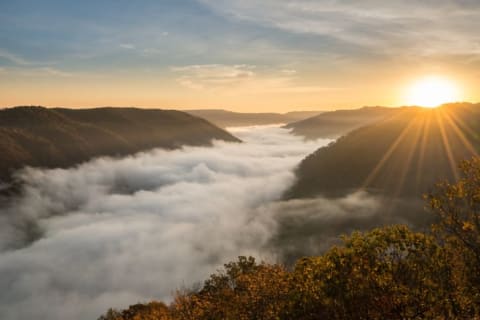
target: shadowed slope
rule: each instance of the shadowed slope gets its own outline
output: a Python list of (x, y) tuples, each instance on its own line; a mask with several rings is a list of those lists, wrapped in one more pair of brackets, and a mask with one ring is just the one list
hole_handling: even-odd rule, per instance
[(404, 108), (393, 116), (366, 127), (355, 130), (329, 146), (318, 150), (303, 160), (297, 171), (298, 181), (287, 194), (287, 198), (299, 198), (312, 197), (320, 194), (330, 196), (342, 196), (361, 189), (390, 196), (413, 196), (425, 193), (436, 181), (456, 178), (456, 166), (460, 160), (476, 155), (480, 148), (479, 131), (480, 133), (480, 105), (464, 104), (451, 104), (436, 109)]
[(185, 145), (209, 145), (213, 139), (229, 141), (240, 141), (227, 132), (218, 128), (206, 121), (183, 112), (168, 110), (148, 110), (129, 108), (107, 108), (76, 110), (68, 109), (49, 109), (41, 107), (16, 107), (0, 111), (0, 179), (8, 179), (12, 171), (24, 166), (59, 167), (70, 166), (90, 159), (97, 156), (109, 156), (126, 155), (156, 147), (169, 148), (175, 148)]

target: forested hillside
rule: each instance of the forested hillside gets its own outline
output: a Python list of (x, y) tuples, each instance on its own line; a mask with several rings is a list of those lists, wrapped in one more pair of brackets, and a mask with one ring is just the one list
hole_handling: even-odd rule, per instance
[(61, 167), (70, 166), (98, 156), (109, 156), (126, 155), (156, 147), (169, 148), (175, 148), (185, 145), (207, 145), (214, 139), (229, 141), (240, 141), (225, 131), (216, 127), (205, 120), (180, 111), (166, 110), (155, 110), (128, 108), (106, 108), (75, 110), (71, 109), (49, 109), (42, 107), (17, 107), (0, 110), (0, 151), (0, 180), (9, 179), (13, 170), (26, 166), (53, 167)]
[(451, 104), (436, 109), (414, 108), (404, 108), (387, 118), (365, 127), (355, 130), (328, 146), (317, 150), (302, 161), (296, 172), (298, 180), (287, 194), (287, 198), (305, 198), (319, 195), (334, 196), (342, 196), (361, 189), (372, 193), (390, 196), (419, 196), (429, 190), (436, 181), (447, 179), (451, 180), (459, 175), (455, 165), (460, 161), (477, 155), (480, 150), (480, 104)]

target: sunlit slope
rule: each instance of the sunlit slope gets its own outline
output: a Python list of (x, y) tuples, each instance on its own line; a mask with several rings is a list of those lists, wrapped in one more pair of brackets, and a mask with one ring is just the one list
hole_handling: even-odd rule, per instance
[(413, 108), (405, 108), (393, 116), (368, 126), (355, 130), (329, 146), (318, 150), (303, 160), (297, 170), (298, 181), (287, 194), (287, 198), (298, 198), (311, 197), (321, 194), (329, 196), (341, 196), (360, 189), (391, 196), (418, 196), (426, 192), (439, 180), (454, 178), (457, 174), (457, 166), (460, 160), (476, 155), (480, 148), (480, 104), (452, 104), (435, 109)]
[(364, 108), (349, 110), (339, 110), (330, 112), (326, 112), (297, 122), (290, 123), (285, 127), (291, 128), (293, 133), (310, 139), (325, 138), (336, 138), (362, 126), (370, 124), (390, 116), (402, 109), (397, 108), (377, 107), (362, 107)]
[(174, 148), (183, 145), (205, 145), (210, 143), (212, 139), (217, 139), (229, 141), (239, 141), (225, 131), (216, 127), (205, 120), (183, 112), (168, 110), (149, 110), (129, 108), (105, 108), (80, 110), (64, 109), (49, 109), (41, 107), (17, 107), (8, 109), (0, 110), (0, 177), (4, 179), (8, 177), (12, 170), (28, 165), (45, 167), (68, 166), (84, 161), (97, 156), (108, 155), (112, 156), (125, 155), (155, 147)]

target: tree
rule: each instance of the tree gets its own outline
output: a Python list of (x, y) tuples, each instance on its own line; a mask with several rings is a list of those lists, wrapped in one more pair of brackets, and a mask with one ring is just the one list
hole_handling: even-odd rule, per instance
[(262, 263), (257, 264), (253, 257), (239, 257), (238, 261), (223, 265), (225, 270), (212, 275), (206, 280), (202, 289), (197, 292), (182, 294), (178, 294), (173, 305), (173, 313), (176, 319), (237, 319), (241, 320), (254, 319), (278, 319), (279, 315), (286, 305), (289, 291), (288, 284), (287, 271), (281, 266)]
[(109, 309), (107, 313), (99, 318), (98, 320), (168, 320), (172, 319), (168, 308), (164, 303), (155, 301), (153, 301), (146, 304), (138, 304), (132, 305), (127, 309), (120, 312), (113, 309)]
[(461, 178), (454, 183), (445, 182), (438, 184), (434, 192), (427, 195), (432, 212), (437, 216), (438, 222), (432, 227), (439, 240), (450, 251), (450, 258), (455, 267), (456, 272), (455, 276), (460, 291), (458, 295), (463, 297), (462, 309), (469, 309), (470, 315), (478, 315), (480, 311), (480, 158), (476, 157), (468, 161), (463, 161), (460, 166)]
[(320, 314), (329, 319), (403, 319), (426, 318), (440, 315), (448, 317), (454, 314), (449, 300), (448, 289), (451, 285), (450, 277), (451, 271), (441, 247), (437, 245), (432, 237), (421, 233), (414, 233), (404, 226), (393, 226), (374, 230), (365, 234), (356, 232), (351, 237), (345, 238), (342, 246), (334, 247), (322, 256), (302, 259), (296, 265), (292, 280), (296, 287), (296, 292), (293, 296), (293, 309), (297, 312), (296, 317), (303, 319), (318, 319)]

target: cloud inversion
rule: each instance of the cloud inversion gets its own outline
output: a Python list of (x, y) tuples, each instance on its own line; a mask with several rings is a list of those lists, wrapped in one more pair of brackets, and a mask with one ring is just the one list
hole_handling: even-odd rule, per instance
[(239, 255), (253, 255), (261, 259), (275, 260), (269, 243), (277, 225), (273, 216), (264, 210), (271, 202), (279, 198), (295, 177), (291, 171), (304, 156), (329, 141), (305, 142), (278, 127), (260, 128), (239, 129), (234, 133), (246, 142), (242, 144), (216, 142), (213, 148), (187, 147), (175, 151), (155, 150), (122, 159), (101, 158), (71, 169), (42, 170), (28, 169), (18, 174), (24, 182), (23, 194), (1, 210), (0, 265), (0, 313), (3, 319), (95, 319), (109, 307), (125, 307), (136, 302), (154, 299), (168, 299), (176, 288), (190, 286), (203, 279), (223, 264)]

